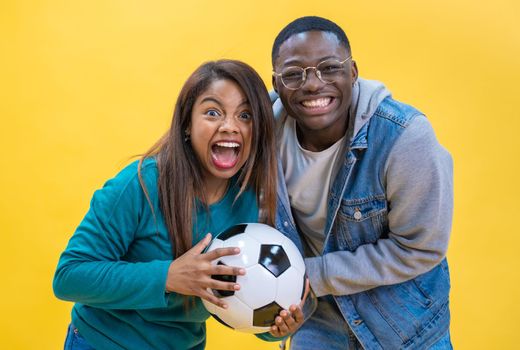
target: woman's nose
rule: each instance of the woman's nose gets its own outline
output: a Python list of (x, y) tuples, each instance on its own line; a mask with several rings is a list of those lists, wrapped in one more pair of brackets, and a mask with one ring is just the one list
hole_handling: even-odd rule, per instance
[(234, 118), (230, 116), (226, 116), (222, 122), (219, 128), (219, 131), (222, 132), (230, 132), (228, 133), (238, 132), (238, 127), (237, 122)]

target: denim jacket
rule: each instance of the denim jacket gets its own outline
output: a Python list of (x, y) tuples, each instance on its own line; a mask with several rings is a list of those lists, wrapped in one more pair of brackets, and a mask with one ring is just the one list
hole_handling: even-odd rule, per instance
[[(322, 255), (305, 259), (312, 290), (319, 296), (332, 294), (344, 319), (365, 349), (407, 349), (426, 348), (441, 338), (448, 331), (450, 321), (449, 302), (450, 284), (448, 266), (445, 257), (451, 226), (453, 201), (452, 190), (452, 161), (448, 153), (439, 145), (427, 120), (420, 112), (412, 107), (394, 100), (381, 84), (359, 79), (353, 92), (352, 120), (345, 155), (329, 192), (324, 245)], [(304, 245), (293, 219), (282, 167), (279, 163), (276, 228), (293, 240), (303, 253)], [(362, 101), (368, 93), (374, 96), (379, 88), (379, 98)], [(279, 118), (284, 112), (276, 109), (277, 100), (274, 109)]]

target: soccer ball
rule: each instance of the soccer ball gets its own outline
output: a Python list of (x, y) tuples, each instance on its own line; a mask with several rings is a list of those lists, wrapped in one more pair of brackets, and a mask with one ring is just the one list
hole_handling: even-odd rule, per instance
[(248, 223), (233, 226), (224, 231), (213, 240), (207, 251), (225, 247), (238, 247), (242, 250), (239, 255), (225, 256), (217, 259), (212, 263), (245, 268), (247, 273), (243, 276), (215, 275), (211, 277), (223, 281), (239, 283), (241, 287), (239, 291), (208, 290), (216, 296), (224, 299), (229, 306), (226, 310), (202, 299), (203, 304), (216, 320), (228, 327), (240, 331), (250, 333), (260, 333), (269, 331), (276, 317), (282, 309), (288, 309), (290, 305), (299, 304), (303, 297), (305, 284), (305, 267), (303, 259), (298, 249), (291, 240), (272, 227), (264, 224), (256, 223)]

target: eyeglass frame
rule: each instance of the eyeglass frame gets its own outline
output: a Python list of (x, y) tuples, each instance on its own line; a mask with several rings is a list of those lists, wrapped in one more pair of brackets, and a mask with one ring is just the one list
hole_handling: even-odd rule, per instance
[[(314, 69), (319, 80), (325, 84), (333, 84), (336, 80), (329, 82), (324, 81), (321, 76), (321, 71), (316, 68), (321, 64), (330, 60), (335, 60), (330, 58), (320, 62), (315, 66), (309, 66), (304, 68), (297, 66), (290, 66), (285, 68), (285, 69), (294, 68), (298, 68), (302, 69), (303, 72), (303, 76), (301, 80), (302, 82), (300, 86), (296, 88), (291, 88), (287, 86), (283, 80), (282, 75), (284, 73), (279, 73), (275, 71), (272, 72), (273, 76), (278, 77), (280, 77), (280, 79), (285, 88), (295, 91), (303, 87), (304, 86), (307, 79), (307, 70), (310, 69)], [(348, 60), (352, 60), (352, 55), (343, 60), (343, 61), (336, 60), (338, 62), (342, 65), (348, 61)]]

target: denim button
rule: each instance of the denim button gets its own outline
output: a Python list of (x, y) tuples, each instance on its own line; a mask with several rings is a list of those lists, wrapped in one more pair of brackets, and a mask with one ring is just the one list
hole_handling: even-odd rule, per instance
[(354, 215), (354, 217), (356, 220), (360, 220), (362, 218), (362, 214), (360, 210), (356, 208)]
[(287, 221), (284, 221), (283, 225), (286, 227), (288, 227), (288, 225), (289, 225)]
[(357, 319), (353, 321), (353, 324), (356, 326), (360, 325), (363, 321), (364, 320), (358, 319)]

